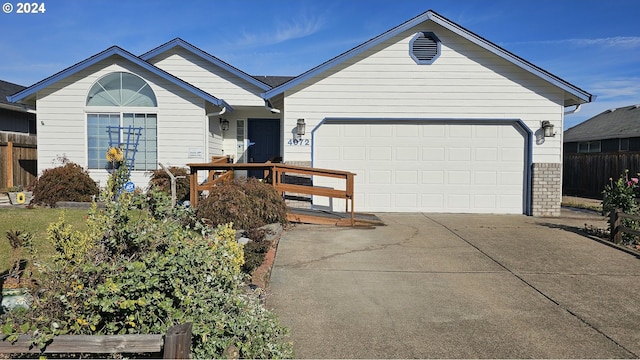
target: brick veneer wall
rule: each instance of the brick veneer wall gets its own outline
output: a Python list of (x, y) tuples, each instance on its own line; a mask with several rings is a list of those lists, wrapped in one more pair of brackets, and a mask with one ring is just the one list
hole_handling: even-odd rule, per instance
[(560, 216), (560, 212), (562, 197), (562, 164), (558, 163), (533, 163), (532, 170), (532, 216), (548, 216), (555, 217)]

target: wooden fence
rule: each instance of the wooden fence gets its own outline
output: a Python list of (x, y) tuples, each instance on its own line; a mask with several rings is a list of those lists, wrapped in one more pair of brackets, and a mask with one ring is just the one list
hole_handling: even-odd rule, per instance
[(37, 177), (37, 140), (35, 135), (28, 135), (13, 133), (0, 133), (0, 189), (6, 189), (11, 187), (20, 185), (25, 187), (32, 183)]
[(617, 153), (565, 153), (563, 161), (563, 195), (569, 195), (587, 197), (591, 198), (602, 199), (602, 195), (605, 185), (609, 183), (609, 178), (616, 179), (628, 169), (630, 175), (635, 177), (640, 170), (640, 152), (619, 152)]
[(611, 212), (610, 217), (610, 240), (619, 245), (622, 241), (622, 234), (625, 233), (631, 234), (636, 236), (640, 236), (640, 231), (632, 229), (627, 227), (622, 224), (622, 219), (640, 220), (640, 216), (627, 214), (623, 212), (621, 208), (617, 208), (616, 210)]
[(0, 353), (9, 354), (84, 354), (127, 353), (162, 353), (164, 359), (188, 359), (190, 355), (190, 349), (192, 330), (192, 322), (181, 325), (177, 325), (169, 329), (165, 335), (152, 334), (148, 335), (64, 335), (56, 336), (50, 344), (42, 351), (32, 345), (31, 336), (21, 336), (18, 341), (12, 343), (8, 341), (0, 341)]

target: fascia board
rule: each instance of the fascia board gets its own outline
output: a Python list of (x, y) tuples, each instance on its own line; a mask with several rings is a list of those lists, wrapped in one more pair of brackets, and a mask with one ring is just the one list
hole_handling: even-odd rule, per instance
[(272, 89), (262, 94), (263, 98), (269, 99), (288, 90), (329, 69), (391, 38), (396, 35), (413, 27), (425, 21), (430, 20), (496, 55), (537, 76), (559, 88), (573, 95), (583, 102), (591, 102), (595, 100), (595, 96), (539, 68), (534, 65), (460, 26), (430, 10), (374, 38), (316, 67), (306, 72), (286, 83)]
[(229, 111), (233, 111), (233, 108), (223, 100), (217, 98), (192, 85), (185, 82), (126, 51), (116, 46), (114, 46), (106, 50), (74, 65), (21, 91), (13, 95), (6, 97), (9, 102), (16, 103), (33, 94), (49, 86), (112, 56), (118, 55), (129, 61), (162, 78), (201, 98), (219, 107), (225, 106)]

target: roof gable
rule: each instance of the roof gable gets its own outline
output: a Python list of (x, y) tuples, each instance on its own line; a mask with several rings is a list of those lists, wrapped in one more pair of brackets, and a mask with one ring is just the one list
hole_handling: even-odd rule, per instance
[(621, 138), (640, 137), (640, 104), (620, 108), (607, 110), (565, 131), (563, 141), (565, 142), (573, 142)]
[(489, 41), (434, 12), (430, 10), (402, 24), (346, 52), (341, 54), (277, 87), (262, 94), (265, 99), (270, 99), (360, 54), (413, 27), (427, 21), (432, 21), (490, 52), (502, 58), (565, 91), (569, 96), (565, 96), (565, 106), (575, 105), (593, 101), (595, 96), (538, 67)]
[(196, 55), (238, 77), (265, 91), (272, 87), (246, 73), (221, 60), (197, 47), (179, 38), (176, 38), (155, 48), (144, 54), (140, 55), (141, 59), (148, 61), (152, 58), (170, 50), (176, 47), (180, 47)]
[(117, 46), (113, 46), (55, 74), (13, 95), (7, 96), (7, 100), (13, 103), (19, 102), (43, 89), (48, 87), (93, 65), (99, 62), (114, 56), (119, 56), (170, 82), (195, 95), (220, 107), (226, 107), (229, 112), (234, 109), (223, 100), (218, 98), (188, 83), (141, 59), (121, 48)]

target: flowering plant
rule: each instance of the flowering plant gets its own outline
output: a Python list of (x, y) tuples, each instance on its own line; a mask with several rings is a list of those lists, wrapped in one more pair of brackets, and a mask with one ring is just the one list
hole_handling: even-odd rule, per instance
[(639, 181), (638, 177), (629, 177), (629, 171), (625, 169), (625, 173), (620, 176), (617, 180), (610, 179), (603, 192), (603, 211), (606, 213), (613, 211), (617, 208), (621, 208), (625, 213), (634, 214), (638, 212), (639, 207), (635, 197), (638, 197)]
[[(629, 171), (626, 170), (617, 180), (610, 179), (603, 192), (603, 199), (602, 206), (604, 214), (609, 214), (619, 208), (626, 214), (637, 215), (640, 211), (640, 206), (636, 200), (638, 196), (640, 187), (638, 177), (629, 177)], [(624, 218), (621, 223), (626, 227), (636, 230), (640, 228), (639, 222), (635, 220)], [(628, 243), (635, 241), (634, 236), (623, 232), (623, 240)]]
[(123, 150), (117, 147), (111, 147), (107, 150), (106, 155), (106, 160), (112, 163), (117, 163), (122, 162), (123, 158)]

